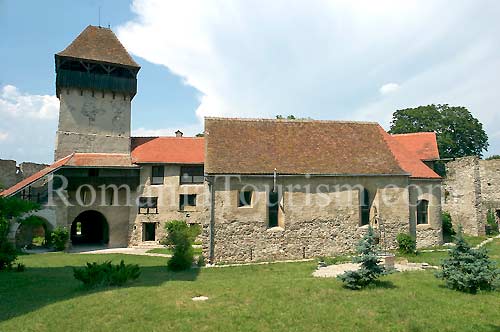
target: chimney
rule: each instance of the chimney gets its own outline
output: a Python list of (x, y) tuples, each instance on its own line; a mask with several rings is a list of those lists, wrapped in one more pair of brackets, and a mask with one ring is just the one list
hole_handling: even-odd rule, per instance
[(183, 132), (182, 132), (179, 130), (178, 129), (175, 133), (176, 137), (183, 137)]

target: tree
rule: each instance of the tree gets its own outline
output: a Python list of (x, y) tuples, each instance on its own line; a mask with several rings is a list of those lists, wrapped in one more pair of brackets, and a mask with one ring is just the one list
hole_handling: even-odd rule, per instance
[(457, 234), (455, 237), (455, 246), (450, 250), (448, 258), (443, 261), (442, 266), (442, 270), (436, 273), (436, 277), (445, 280), (447, 288), (470, 293), (475, 293), (480, 290), (488, 291), (495, 289), (495, 283), (500, 272), (495, 268), (495, 263), (489, 259), (485, 248), (476, 249), (472, 249), (468, 244), (463, 237), (462, 227), (459, 225)]
[(370, 225), (367, 233), (361, 240), (357, 248), (357, 253), (360, 255), (353, 259), (353, 263), (361, 263), (360, 269), (355, 271), (348, 271), (341, 275), (337, 276), (338, 279), (345, 283), (345, 287), (352, 289), (360, 289), (372, 283), (381, 275), (385, 273), (385, 268), (378, 264), (382, 261), (378, 258), (378, 253), (375, 236), (373, 229)]
[(39, 205), (33, 202), (23, 200), (16, 198), (8, 198), (0, 197), (0, 270), (11, 267), (13, 263), (17, 258), (17, 252), (13, 244), (8, 241), (8, 235), (10, 228), (10, 223), (12, 219), (18, 218), (27, 213), (39, 209)]
[(193, 265), (194, 253), (192, 246), (195, 239), (200, 233), (200, 227), (197, 225), (189, 226), (185, 221), (179, 220), (174, 220), (169, 222), (165, 226), (167, 232), (167, 236), (163, 242), (164, 244), (173, 246), (173, 255), (168, 262), (168, 267), (170, 270), (177, 271), (188, 269)]
[(451, 158), (467, 156), (477, 156), (481, 157), (483, 152), (487, 150), (488, 146), (488, 138), (481, 123), (464, 107), (458, 106), (450, 106), (446, 104), (440, 105), (435, 105), (430, 105), (404, 109), (394, 112), (389, 133), (394, 134), (421, 132), (436, 132), (439, 151), (441, 158)]

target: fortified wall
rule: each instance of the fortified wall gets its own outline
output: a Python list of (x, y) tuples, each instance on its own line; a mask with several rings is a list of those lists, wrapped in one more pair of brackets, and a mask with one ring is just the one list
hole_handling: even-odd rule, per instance
[(8, 188), (48, 166), (49, 165), (29, 162), (24, 162), (18, 165), (15, 160), (6, 160), (0, 159), (0, 191), (4, 189)]
[(463, 157), (447, 163), (446, 168), (446, 177), (443, 182), (442, 188), (443, 192), (442, 197), (442, 210), (450, 213), (454, 225), (462, 224), (465, 234), (476, 235), (485, 235), (487, 213), (491, 209), (499, 222), (500, 216), (500, 160), (482, 160), (476, 157)]

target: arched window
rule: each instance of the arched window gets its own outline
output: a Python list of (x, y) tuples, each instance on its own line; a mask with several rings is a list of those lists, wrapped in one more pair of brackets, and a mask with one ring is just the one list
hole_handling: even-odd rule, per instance
[(368, 190), (365, 188), (360, 192), (361, 194), (360, 200), (361, 218), (361, 225), (367, 225), (369, 224), (370, 206), (369, 202), (370, 202), (369, 194)]
[(428, 208), (429, 202), (426, 200), (421, 200), (417, 202), (417, 224), (428, 224)]

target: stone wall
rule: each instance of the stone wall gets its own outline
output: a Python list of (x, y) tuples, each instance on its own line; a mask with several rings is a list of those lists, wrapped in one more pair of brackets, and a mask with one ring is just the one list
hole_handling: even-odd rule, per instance
[(49, 165), (29, 162), (23, 162), (18, 166), (15, 160), (0, 160), (0, 188), (6, 189), (39, 171), (44, 168)]
[[(180, 184), (180, 165), (165, 165), (164, 182), (162, 185), (152, 185), (151, 181), (152, 165), (143, 165), (141, 169), (141, 177), (140, 182), (142, 186), (141, 190), (136, 193), (136, 197), (158, 197), (158, 214), (138, 214), (138, 208), (131, 209), (130, 213), (129, 238), (130, 236), (129, 246), (157, 244), (165, 237), (165, 223), (172, 220), (183, 220), (190, 224), (202, 224), (203, 221), (208, 219), (208, 187), (204, 184)], [(180, 211), (179, 199), (181, 194), (196, 194), (196, 207), (184, 211)], [(154, 243), (143, 242), (143, 227), (144, 223), (156, 223), (156, 238)]]
[(443, 185), (443, 195), (442, 206), (443, 210), (450, 213), (454, 225), (462, 225), (466, 234), (473, 235), (484, 235), (485, 231), (486, 217), (488, 210), (500, 211), (500, 160), (481, 160), (476, 157), (463, 157), (447, 163), (446, 167), (447, 175)]
[(55, 160), (60, 159), (74, 152), (103, 153), (130, 153), (130, 147), (131, 96), (113, 93), (64, 88), (59, 95), (60, 103), (59, 121), (56, 142)]
[[(370, 200), (370, 220), (380, 237), (382, 247), (388, 249), (395, 248), (397, 234), (410, 232), (411, 226), (407, 177), (280, 177), (276, 186), (283, 192), (280, 210), (283, 215), (279, 227), (269, 227), (269, 219), (267, 205), (268, 194), (273, 185), (273, 179), (261, 177), (246, 177), (239, 179), (216, 179), (214, 186), (214, 195), (215, 221), (213, 226), (214, 262), (235, 262), (286, 259), (299, 259), (353, 252), (359, 240), (366, 232), (368, 226), (361, 226), (360, 196), (360, 188), (368, 188)], [(421, 243), (440, 243), (441, 225), (436, 219), (436, 213), (431, 213), (432, 225), (423, 231), (415, 228)], [(252, 206), (238, 207), (238, 192), (253, 187)], [(208, 258), (210, 254), (210, 220), (204, 224), (204, 255)], [(431, 200), (438, 205), (435, 209), (439, 210), (439, 195)], [(435, 189), (427, 195), (437, 194)], [(439, 182), (437, 188), (440, 193)]]

